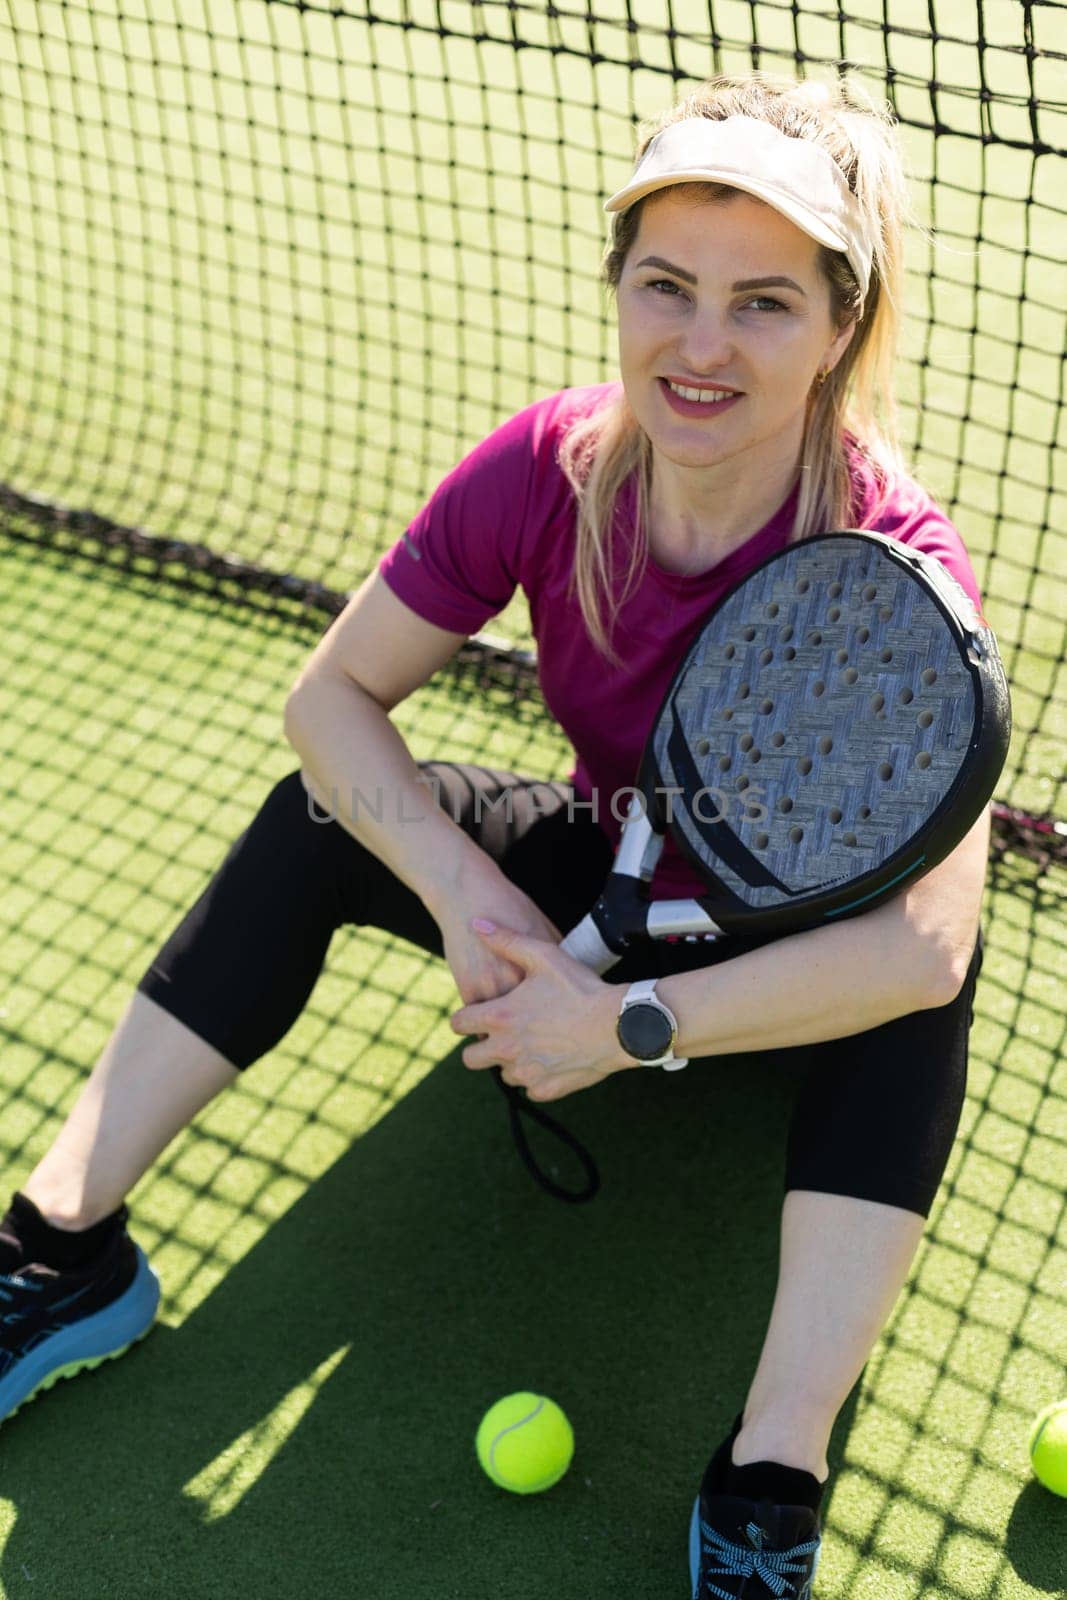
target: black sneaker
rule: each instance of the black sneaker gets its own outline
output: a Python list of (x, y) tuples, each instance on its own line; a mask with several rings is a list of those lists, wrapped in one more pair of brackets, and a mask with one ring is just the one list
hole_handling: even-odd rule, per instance
[(19, 1260), (16, 1251), (8, 1246), (0, 1251), (0, 1422), (11, 1416), (21, 1405), (59, 1380), (121, 1354), (151, 1329), (160, 1297), (160, 1285), (142, 1250), (131, 1240), (123, 1225), (88, 1267), (61, 1271), (42, 1264)]
[(821, 1537), (819, 1514), (808, 1507), (751, 1500), (710, 1491), (706, 1477), (695, 1502), (690, 1525), (690, 1568), (693, 1600), (812, 1600), (814, 1578), (819, 1556)]

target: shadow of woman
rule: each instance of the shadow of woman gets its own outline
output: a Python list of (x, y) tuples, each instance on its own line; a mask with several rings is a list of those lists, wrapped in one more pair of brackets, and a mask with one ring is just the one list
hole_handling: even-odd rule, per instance
[[(288, 1596), (432, 1594), (540, 1599), (578, 1593), (684, 1594), (687, 1516), (705, 1461), (742, 1404), (773, 1298), (785, 1139), (793, 1089), (783, 1074), (746, 1057), (743, 1070), (707, 1060), (680, 1074), (628, 1072), (552, 1108), (598, 1160), (604, 1186), (590, 1205), (563, 1205), (537, 1188), (512, 1149), (506, 1110), (494, 1085), (464, 1070), (457, 1049), (314, 1183), (178, 1329), (160, 1327), (128, 1356), (39, 1399), (4, 1428), (4, 1489), (18, 1515), (0, 1563), (8, 1600), (119, 1600), (126, 1596), (262, 1596), (282, 1582)], [(483, 1410), (501, 1394), (526, 1387), (554, 1395), (574, 1422), (578, 1448), (570, 1474), (545, 1497), (512, 1497), (489, 1484), (476, 1465), (472, 1438)], [(561, 1147), (538, 1147), (539, 1160), (554, 1162)]]

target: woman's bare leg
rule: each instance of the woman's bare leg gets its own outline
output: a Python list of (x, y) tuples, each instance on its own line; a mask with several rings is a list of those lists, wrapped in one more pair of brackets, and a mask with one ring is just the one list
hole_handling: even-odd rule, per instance
[(782, 1214), (781, 1253), (777, 1291), (761, 1356), (746, 1402), (742, 1429), (732, 1447), (736, 1466), (765, 1459), (804, 1470), (825, 1481), (828, 1474), (826, 1451), (835, 1418), (863, 1369), (904, 1284), (926, 1223), (921, 1215), (884, 1203), (795, 1189), (787, 1194)]
[(141, 992), (136, 990), (58, 1137), (21, 1189), (52, 1225), (72, 1230), (85, 1229), (117, 1209), (131, 1188), (198, 1111), (238, 1076), (237, 1069), (219, 1052)]

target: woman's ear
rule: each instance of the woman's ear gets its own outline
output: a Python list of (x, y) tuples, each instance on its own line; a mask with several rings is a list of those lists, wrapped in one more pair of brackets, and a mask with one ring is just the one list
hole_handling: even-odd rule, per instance
[(826, 350), (820, 366), (820, 370), (828, 373), (834, 369), (846, 351), (854, 336), (858, 324), (856, 319), (852, 319), (840, 329)]

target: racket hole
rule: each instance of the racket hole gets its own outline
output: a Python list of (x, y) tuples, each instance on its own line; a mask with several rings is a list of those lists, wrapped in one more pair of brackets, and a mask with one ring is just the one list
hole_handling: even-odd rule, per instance
[(812, 630), (808, 636), (807, 642), (812, 645), (820, 645), (822, 642), (822, 634), (817, 630)]
[(724, 720), (729, 721), (733, 719), (734, 713), (731, 708), (728, 707), (723, 709), (722, 715)]
[(892, 619), (893, 615), (893, 608), (889, 605), (884, 605), (879, 608), (878, 616), (881, 620), (888, 621)]
[(721, 772), (726, 772), (730, 769), (732, 762), (730, 756), (723, 756), (719, 758), (718, 767)]
[(797, 583), (795, 587), (795, 592), (799, 594), (805, 594), (809, 592), (810, 588), (810, 580), (802, 578)]
[(869, 603), (877, 598), (877, 591), (876, 586), (872, 584), (867, 584), (862, 591), (862, 598)]
[(784, 796), (777, 802), (777, 809), (781, 814), (786, 815), (792, 811), (794, 804), (793, 800), (789, 796)]
[(833, 749), (833, 741), (830, 736), (825, 735), (819, 739), (818, 748), (820, 752), (825, 755), (831, 753)]
[(742, 638), (747, 642), (751, 642), (755, 637), (756, 629), (751, 626), (747, 626), (742, 631)]
[(871, 706), (872, 710), (877, 713), (883, 710), (885, 703), (884, 697), (879, 692), (872, 697)]
[(783, 652), (783, 658), (787, 661), (793, 661), (796, 656), (796, 650), (791, 646), (787, 646)]
[(881, 651), (879, 657), (880, 662), (887, 664), (893, 660), (893, 652), (888, 648)]
[(779, 615), (780, 608), (777, 602), (772, 602), (767, 606), (766, 615), (771, 618), (775, 618)]
[(814, 697), (821, 697), (825, 691), (825, 683), (821, 680), (817, 680), (812, 686), (812, 693)]
[(740, 699), (746, 699), (750, 693), (750, 686), (747, 682), (741, 684), (738, 691), (738, 695)]
[(695, 748), (698, 755), (705, 756), (709, 754), (711, 746), (707, 739), (701, 739), (697, 741)]
[(862, 627), (857, 630), (856, 638), (858, 643), (863, 644), (868, 643), (870, 636), (870, 631), (867, 627)]
[(751, 753), (749, 758), (752, 763), (758, 763), (761, 759), (761, 752), (758, 748), (754, 748)]
[(834, 581), (828, 586), (828, 593), (831, 598), (839, 598), (843, 592), (843, 587), (840, 582)]
[(828, 814), (830, 822), (836, 825), (842, 820), (843, 814), (840, 808), (836, 807), (831, 807)]
[(921, 674), (921, 679), (924, 684), (928, 686), (934, 684), (937, 680), (938, 675), (935, 669), (931, 668), (926, 668)]
[(858, 678), (858, 670), (852, 667), (848, 667), (842, 674), (843, 680), (848, 684), (854, 684)]
[(790, 642), (794, 636), (794, 629), (791, 625), (787, 625), (780, 630), (779, 637), (782, 642)]
[(804, 835), (803, 829), (799, 826), (794, 826), (789, 833), (789, 837), (792, 843), (798, 844), (803, 841)]
[(760, 832), (755, 835), (754, 843), (756, 848), (762, 850), (767, 848), (769, 844), (769, 836), (764, 832)]
[(858, 808), (858, 817), (862, 820), (867, 820), (871, 815), (871, 807), (864, 805)]
[(846, 846), (854, 847), (858, 844), (857, 836), (851, 832), (847, 832), (842, 835), (842, 841)]
[(747, 790), (750, 785), (750, 781), (747, 776), (741, 774), (736, 781), (736, 792), (741, 793)]
[(797, 770), (803, 776), (807, 776), (811, 772), (813, 764), (811, 759), (807, 757), (801, 757), (797, 763)]
[(931, 755), (927, 752), (921, 752), (916, 756), (915, 765), (919, 770), (925, 770), (930, 767), (932, 760)]
[(785, 734), (779, 731), (774, 733), (771, 738), (772, 747), (779, 748), (785, 743)]
[(745, 733), (739, 741), (741, 750), (747, 752), (753, 747), (754, 739), (750, 733)]
[(760, 705), (760, 710), (762, 714), (771, 714), (774, 710), (774, 704), (772, 700), (768, 699), (764, 699)]
[(735, 647), (731, 642), (724, 647), (724, 658), (728, 660), (734, 659), (736, 652)]
[(773, 651), (769, 648), (762, 650), (759, 659), (761, 665), (768, 665), (773, 659)]
[(849, 661), (849, 655), (847, 649), (840, 649), (836, 655), (837, 664), (844, 665)]
[(903, 705), (908, 705), (914, 700), (914, 692), (909, 688), (903, 688), (899, 695), (899, 703)]
[(837, 622), (840, 618), (841, 612), (839, 607), (835, 606), (831, 606), (828, 610), (827, 617), (830, 622)]
[(884, 781), (888, 781), (892, 779), (894, 770), (891, 764), (887, 762), (881, 764), (879, 768), (879, 776)]
[(747, 807), (746, 814), (750, 820), (759, 820), (763, 814), (763, 810), (761, 806), (757, 804)]
[(931, 711), (927, 710), (920, 713), (917, 719), (918, 725), (922, 728), (927, 728), (933, 723), (934, 717)]

